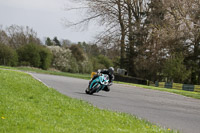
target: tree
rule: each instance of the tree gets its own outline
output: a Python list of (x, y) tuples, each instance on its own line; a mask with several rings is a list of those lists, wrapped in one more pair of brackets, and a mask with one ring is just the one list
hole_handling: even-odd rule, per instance
[(61, 45), (63, 46), (61, 47), (69, 48), (72, 44), (73, 43), (69, 40), (65, 39), (63, 39)]
[(77, 45), (71, 45), (70, 49), (73, 55), (76, 59), (77, 61), (81, 61), (85, 60), (85, 56), (84, 53), (81, 48)]
[(185, 66), (183, 60), (184, 62), (184, 58), (181, 54), (177, 54), (172, 56), (166, 61), (165, 65), (164, 63), (164, 67), (163, 71), (164, 75), (168, 77), (168, 79), (170, 79), (172, 81), (179, 83), (183, 82), (189, 77), (191, 72), (189, 71), (191, 70), (187, 70)]
[(19, 48), (20, 46), (32, 43), (39, 44), (41, 44), (41, 41), (37, 37), (37, 33), (32, 29), (27, 26), (26, 27), (15, 25), (13, 25), (11, 26), (7, 28), (6, 27), (6, 31), (8, 38), (8, 45), (15, 49)]
[(81, 62), (78, 62), (79, 68), (79, 73), (91, 73), (93, 69), (92, 62), (91, 64), (90, 60), (87, 59)]
[(48, 46), (48, 47), (51, 51), (53, 55), (52, 64), (53, 67), (59, 70), (67, 72), (71, 69), (70, 61), (71, 63), (72, 55), (71, 50), (57, 46)]
[(195, 84), (200, 83), (200, 74), (199, 67), (200, 69), (199, 58), (199, 50), (200, 52), (199, 45), (200, 36), (199, 16), (199, 9), (200, 5), (199, 1), (193, 0), (185, 0), (179, 1), (181, 0), (177, 0), (173, 1), (171, 0), (166, 2), (167, 10), (167, 11), (168, 12), (167, 17), (170, 22), (169, 28), (174, 31), (169, 34), (169, 35), (173, 36), (171, 38), (171, 44), (169, 50), (171, 55), (172, 54), (178, 52), (182, 52), (184, 57), (184, 59), (187, 69), (191, 69), (191, 75), (190, 79), (188, 83), (190, 83)]
[[(99, 35), (98, 36), (98, 42), (105, 45), (110, 45), (112, 42), (112, 47), (116, 46), (114, 44), (120, 45), (121, 47), (121, 65), (124, 65), (125, 53), (125, 42), (126, 28), (123, 21), (124, 16), (123, 11), (124, 13), (124, 8), (120, 6), (124, 3), (122, 0), (109, 0), (105, 1), (93, 0), (77, 0), (80, 2), (86, 5), (87, 7), (88, 8), (82, 7), (84, 8), (73, 8), (76, 9), (87, 9), (87, 17), (77, 22), (72, 23), (68, 23), (66, 24), (68, 27), (73, 26), (81, 25), (81, 24), (85, 25), (83, 27), (92, 21), (97, 20), (101, 23), (98, 24), (102, 25), (102, 24), (107, 26), (106, 30)], [(101, 42), (103, 41), (105, 42), (105, 39), (107, 43), (103, 43)], [(117, 30), (121, 28), (121, 32)], [(119, 39), (120, 41), (122, 43), (119, 43)]]
[[(99, 36), (96, 43), (99, 46), (101, 46), (100, 53), (113, 59), (112, 54), (107, 54), (110, 52), (117, 46), (117, 50), (120, 55), (120, 67), (127, 69), (130, 75), (153, 80), (162, 80), (161, 77), (163, 70), (162, 66), (169, 57), (171, 57), (177, 53), (182, 53), (185, 69), (183, 66), (179, 65), (184, 70), (191, 70), (191, 74), (189, 77), (186, 75), (188, 83), (200, 83), (200, 45), (200, 28), (199, 24), (200, 2), (196, 0), (125, 0), (76, 0), (86, 5), (87, 17), (77, 22), (71, 24), (71, 26), (76, 26), (80, 24), (89, 24), (90, 21), (96, 20), (107, 27), (105, 29)], [(183, 79), (174, 79), (178, 81), (183, 81)], [(94, 58), (93, 62), (97, 62)], [(173, 72), (175, 73), (179, 70)]]
[(87, 56), (91, 57), (95, 56), (99, 56), (97, 55), (101, 54), (101, 49), (103, 49), (99, 46), (96, 45), (98, 44), (90, 44), (92, 43), (88, 44), (84, 42), (78, 42), (78, 47), (81, 48), (83, 52), (87, 54)]
[(53, 46), (53, 43), (49, 37), (48, 36), (45, 42), (45, 45), (49, 46)]
[(120, 50), (121, 54), (120, 59), (120, 66), (121, 68), (125, 68), (125, 41), (126, 33), (126, 29), (124, 21), (123, 10), (121, 5), (123, 5), (123, 1), (119, 0), (117, 2), (117, 9), (118, 7), (117, 14), (118, 20), (120, 27), (121, 36), (120, 41), (120, 48), (121, 46)]
[(8, 41), (9, 39), (7, 33), (3, 30), (1, 26), (0, 27), (0, 43), (5, 44), (9, 44)]
[(82, 45), (80, 42), (76, 45), (77, 44), (71, 45), (69, 49), (71, 50), (72, 54), (72, 55), (75, 59), (78, 65), (78, 69), (79, 73), (90, 73), (93, 69), (92, 64), (88, 58), (86, 54), (83, 50), (84, 50), (85, 47), (86, 49), (87, 44), (83, 42)]
[(40, 46), (39, 54), (40, 56), (40, 60), (41, 64), (40, 62), (40, 68), (45, 69), (43, 70), (47, 70), (51, 65), (52, 60), (52, 56), (53, 56), (50, 50), (43, 46)]
[(200, 8), (200, 1), (193, 0), (189, 0), (189, 1), (184, 0), (183, 2), (179, 3), (179, 5), (177, 11), (180, 14), (178, 14), (182, 19), (182, 29), (183, 27), (185, 32), (184, 36), (185, 38), (184, 42), (184, 46), (187, 52), (186, 57), (185, 59), (187, 63), (187, 67), (191, 69), (192, 70), (190, 79), (192, 84), (200, 84), (200, 45), (199, 47), (200, 41), (200, 27), (199, 22), (200, 22), (199, 18)]
[(0, 63), (1, 65), (12, 66), (16, 66), (18, 62), (18, 57), (16, 51), (10, 47), (4, 44), (0, 43)]
[(58, 41), (57, 37), (54, 37), (53, 41), (55, 44), (55, 46), (61, 46), (61, 44), (59, 40)]
[(19, 61), (20, 65), (26, 65), (30, 66), (29, 65), (33, 67), (39, 67), (41, 64), (40, 59), (41, 61), (40, 54), (40, 50), (37, 44), (31, 44), (33, 43), (29, 44), (23, 46), (18, 49), (17, 50), (18, 55), (19, 57)]
[(102, 55), (100, 55), (96, 58), (98, 59), (98, 63), (103, 65), (105, 67), (103, 69), (107, 68), (107, 69), (112, 66), (113, 66), (113, 64), (111, 60), (107, 57)]
[[(139, 19), (140, 25), (132, 29), (139, 29), (134, 31), (133, 32), (133, 41), (135, 50), (132, 52), (134, 60), (134, 67), (135, 65), (134, 72), (138, 78), (139, 77), (150, 80), (154, 81), (157, 80), (162, 80), (162, 67), (164, 62), (169, 54), (169, 44), (171, 44), (173, 39), (172, 38), (174, 37), (171, 29), (169, 28), (170, 26), (167, 19), (164, 17), (166, 14), (166, 10), (165, 3), (162, 2), (164, 1), (156, 0), (152, 0), (154, 1), (149, 1), (148, 5), (144, 11), (145, 12), (137, 13), (133, 13), (137, 15), (133, 17), (135, 18), (135, 17)], [(134, 12), (138, 12), (137, 9), (138, 9), (142, 10), (142, 6), (141, 4), (139, 8), (134, 7)]]
[(88, 17), (76, 23), (73, 23), (72, 26), (78, 25), (79, 24), (88, 23), (93, 20), (95, 19), (100, 20), (101, 24), (103, 24), (107, 27), (105, 31), (100, 36), (100, 38), (102, 45), (109, 45), (106, 47), (110, 49), (114, 47), (115, 47), (114, 43), (120, 46), (119, 50), (120, 52), (120, 64), (121, 68), (125, 68), (126, 67), (131, 75), (135, 75), (134, 72), (135, 61), (133, 60), (135, 59), (137, 55), (137, 51), (136, 51), (138, 46), (144, 44), (144, 37), (148, 38), (147, 37), (147, 35), (141, 33), (145, 33), (146, 30), (144, 29), (145, 25), (146, 12), (148, 12), (149, 8), (148, 9), (148, 4), (149, 3), (144, 0), (109, 0), (105, 1), (93, 0), (86, 0), (84, 1), (88, 7)]

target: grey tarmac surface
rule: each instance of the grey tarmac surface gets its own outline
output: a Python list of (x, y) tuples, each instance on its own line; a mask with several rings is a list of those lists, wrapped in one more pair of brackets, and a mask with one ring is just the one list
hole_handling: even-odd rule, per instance
[(43, 74), (30, 73), (33, 77), (42, 81), (46, 85), (55, 89), (61, 93), (70, 97), (79, 99), (87, 101), (95, 106), (99, 107), (99, 108), (111, 110), (128, 113), (144, 119), (149, 121), (162, 127), (167, 128), (176, 129), (183, 133), (200, 133), (200, 100), (194, 99), (179, 95), (166, 92), (159, 91), (140, 88), (126, 85), (114, 84), (113, 85), (110, 92), (104, 92), (102, 91), (93, 95), (89, 95), (85, 94), (85, 89), (87, 86), (89, 81), (87, 80), (73, 78), (60, 76), (56, 76)]

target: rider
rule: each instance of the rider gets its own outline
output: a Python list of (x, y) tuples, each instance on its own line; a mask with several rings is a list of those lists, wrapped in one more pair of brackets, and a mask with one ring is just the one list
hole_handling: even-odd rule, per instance
[(89, 83), (89, 87), (90, 85), (90, 83), (101, 74), (107, 74), (109, 76), (109, 86), (108, 86), (106, 86), (103, 90), (108, 92), (109, 90), (110, 92), (110, 87), (108, 87), (113, 84), (112, 83), (112, 82), (114, 79), (114, 68), (112, 67), (108, 68), (110, 69), (105, 69), (101, 70), (101, 69), (98, 70), (96, 75), (94, 75), (92, 79)]

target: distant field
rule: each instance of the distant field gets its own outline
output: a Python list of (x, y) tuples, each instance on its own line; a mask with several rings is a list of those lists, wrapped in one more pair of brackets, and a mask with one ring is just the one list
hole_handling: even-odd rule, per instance
[(159, 133), (176, 132), (169, 129), (162, 129), (143, 120), (141, 120), (131, 115), (103, 110), (97, 108), (83, 101), (70, 98), (66, 96), (59, 93), (53, 89), (45, 86), (37, 80), (33, 79), (30, 75), (19, 72), (12, 71), (8, 70), (0, 70), (0, 133), (29, 133), (34, 132), (49, 133), (78, 133), (82, 132), (86, 133), (90, 132), (92, 133), (96, 132), (101, 133), (119, 133), (123, 132), (132, 133), (151, 133), (155, 132)]

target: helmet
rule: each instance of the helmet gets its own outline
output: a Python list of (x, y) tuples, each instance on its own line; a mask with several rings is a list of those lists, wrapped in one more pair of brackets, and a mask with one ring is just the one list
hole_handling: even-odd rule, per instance
[(108, 70), (108, 71), (110, 75), (114, 74), (114, 68), (112, 67), (111, 66)]

